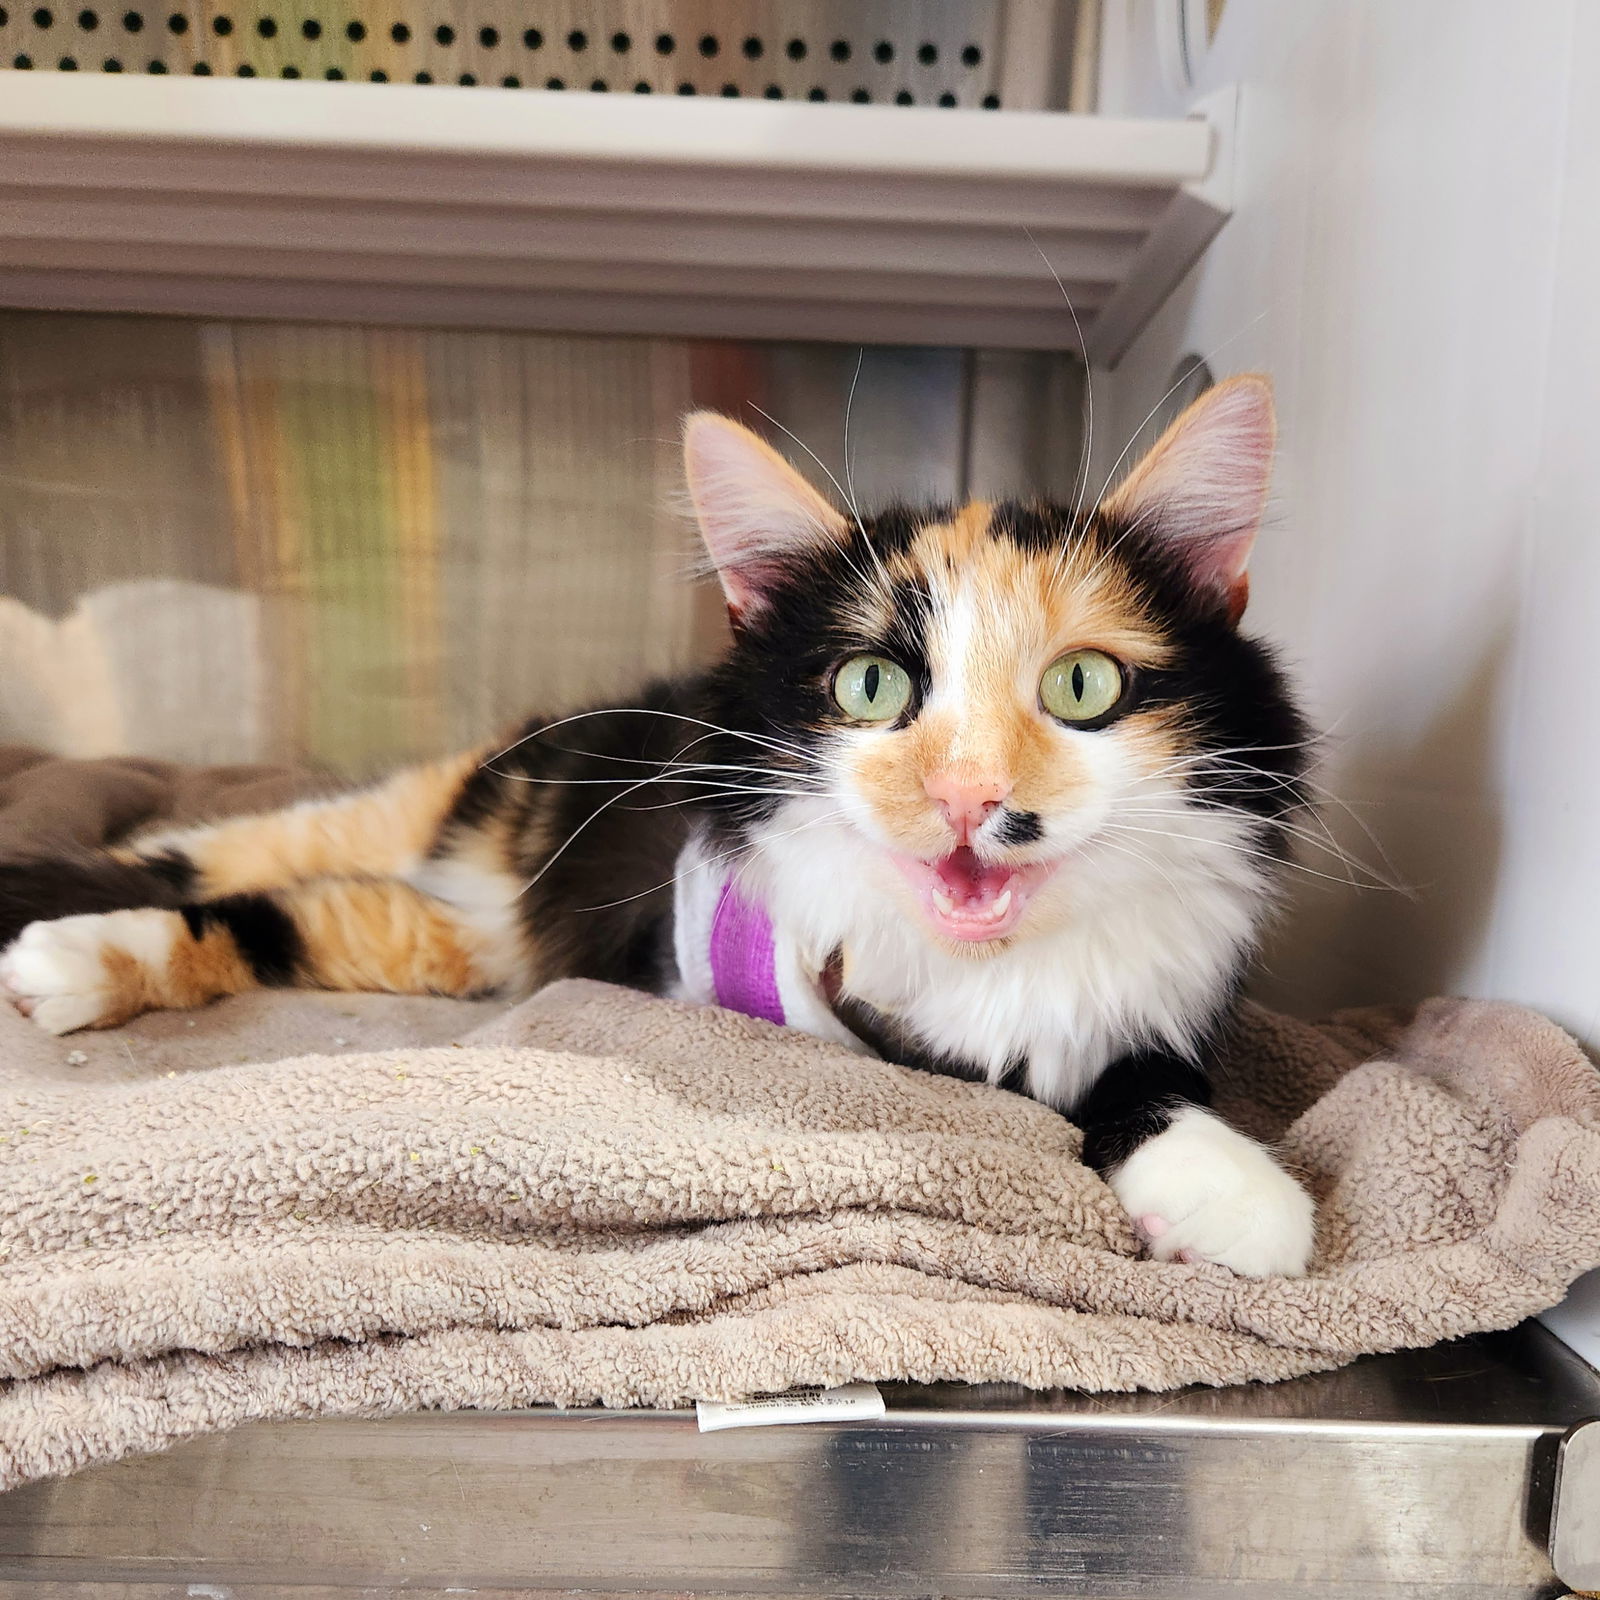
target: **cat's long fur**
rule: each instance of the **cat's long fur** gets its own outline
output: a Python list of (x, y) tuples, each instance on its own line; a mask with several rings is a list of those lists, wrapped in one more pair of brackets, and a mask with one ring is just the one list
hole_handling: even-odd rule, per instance
[[(136, 842), (108, 857), (0, 869), (0, 939), (15, 937), (0, 970), (18, 1003), (52, 1031), (111, 1026), (151, 1007), (188, 1006), (257, 985), (513, 994), (571, 974), (673, 993), (684, 987), (674, 952), (675, 883), (687, 845), (758, 898), (849, 1036), (905, 1063), (1007, 1083), (1074, 1114), (1086, 1129), (1086, 1158), (1107, 1173), (1158, 1253), (1208, 1257), (1249, 1272), (1303, 1270), (1311, 1243), (1310, 1202), (1265, 1153), (1206, 1113), (1207, 1077), (1272, 895), (1300, 791), (1307, 732), (1267, 651), (1235, 629), (1270, 456), (1271, 404), (1262, 381), (1245, 378), (1203, 397), (1114, 496), (1085, 516), (1035, 502), (890, 509), (864, 522), (844, 518), (754, 437), (717, 418), (690, 425), (690, 488), (735, 621), (732, 647), (708, 673), (651, 686), (629, 707), (530, 722), (500, 745), (411, 771), (359, 794)], [(1068, 726), (1039, 703), (1038, 675), (1066, 650), (1100, 650), (1120, 664), (1121, 700), (1098, 721)], [(868, 651), (909, 673), (910, 701), (891, 723), (865, 724), (844, 714), (833, 690), (840, 663)], [(1002, 938), (952, 936), (929, 901), (947, 869), (1016, 923)]]

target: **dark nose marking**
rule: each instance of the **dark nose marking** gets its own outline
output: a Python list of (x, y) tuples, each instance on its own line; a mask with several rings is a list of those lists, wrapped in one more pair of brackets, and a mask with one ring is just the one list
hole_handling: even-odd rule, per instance
[(993, 834), (997, 843), (1009, 846), (1020, 846), (1038, 841), (1042, 836), (1043, 830), (1040, 816), (1036, 812), (1006, 808), (994, 825)]

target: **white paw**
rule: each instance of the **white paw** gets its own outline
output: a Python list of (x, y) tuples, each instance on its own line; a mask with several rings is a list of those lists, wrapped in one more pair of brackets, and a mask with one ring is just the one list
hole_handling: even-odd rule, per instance
[(108, 949), (116, 949), (141, 964), (160, 962), (163, 968), (172, 944), (171, 912), (137, 910), (74, 916), (29, 924), (0, 958), (0, 980), (16, 1008), (49, 1033), (63, 1034), (104, 1021), (123, 1000), (104, 959)]
[(1213, 1261), (1247, 1277), (1304, 1275), (1314, 1241), (1314, 1205), (1309, 1195), (1261, 1146), (1204, 1110), (1187, 1106), (1176, 1115), (1168, 1129), (1138, 1147), (1107, 1180), (1159, 1260)]

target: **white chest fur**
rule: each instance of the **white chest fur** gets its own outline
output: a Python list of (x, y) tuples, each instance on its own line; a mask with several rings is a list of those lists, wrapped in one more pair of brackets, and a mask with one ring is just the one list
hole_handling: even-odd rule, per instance
[(756, 835), (758, 849), (742, 875), (766, 903), (778, 933), (817, 966), (842, 947), (848, 992), (895, 1018), (937, 1051), (975, 1064), (996, 1082), (1020, 1059), (1029, 1061), (1029, 1093), (1063, 1109), (1071, 1107), (1111, 1061), (1144, 1043), (1188, 1051), (1211, 1020), (1257, 930), (1270, 881), (1244, 822), (1236, 815), (1183, 806), (1138, 853), (1089, 844), (1063, 863), (1046, 929), (1030, 936), (1026, 925), (1003, 951), (967, 954), (942, 946), (924, 931), (883, 854), (851, 826), (821, 817), (825, 807), (809, 800), (789, 804)]

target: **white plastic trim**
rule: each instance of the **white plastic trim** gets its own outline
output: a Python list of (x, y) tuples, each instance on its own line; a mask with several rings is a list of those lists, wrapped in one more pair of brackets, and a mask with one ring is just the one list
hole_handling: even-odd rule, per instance
[[(230, 315), (383, 320), (692, 334), (1069, 347), (1077, 337), (1051, 268), (1064, 282), (1096, 356), (1113, 358), (1227, 215), (1204, 190), (1214, 174), (1217, 135), (1206, 121), (1142, 121), (1066, 115), (381, 85), (154, 78), (0, 71), (0, 304)], [(1121, 304), (1101, 341), (1095, 318)]]

